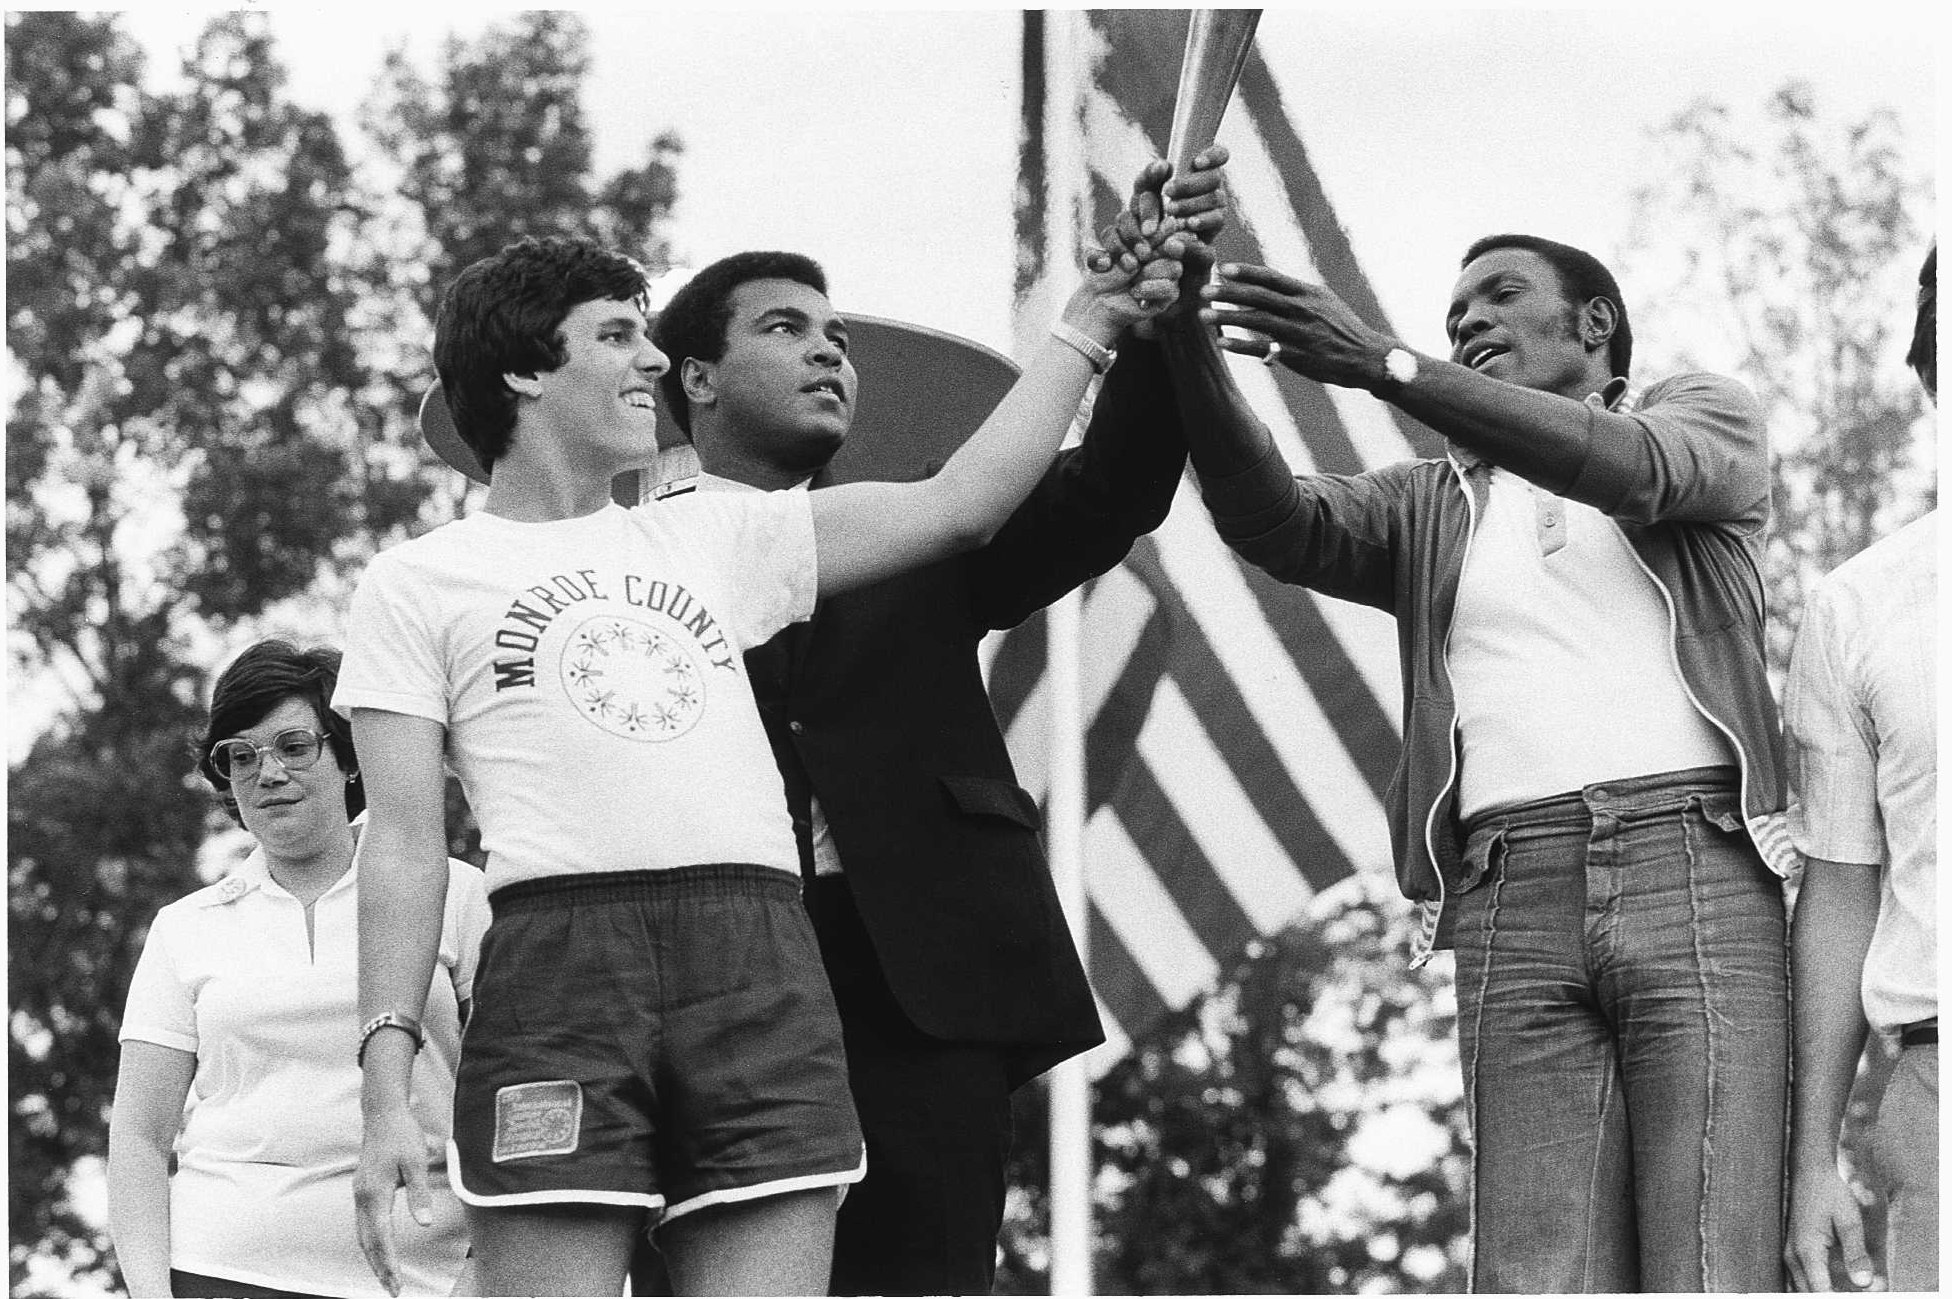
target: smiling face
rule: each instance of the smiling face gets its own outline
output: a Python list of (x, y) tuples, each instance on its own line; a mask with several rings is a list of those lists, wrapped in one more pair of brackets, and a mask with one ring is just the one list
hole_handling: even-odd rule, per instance
[[(296, 772), (285, 767), (274, 753), (262, 755), (257, 772), (250, 779), (234, 780), (230, 786), (243, 824), (273, 860), (314, 857), (345, 832), (347, 821), (346, 776), (329, 744), (320, 741), (318, 758), (310, 767)], [(318, 715), (307, 699), (287, 696), (256, 724), (225, 739), (239, 739), (256, 746), (269, 746), (277, 734), (293, 728), (323, 732)]]
[(848, 328), (825, 295), (808, 285), (785, 279), (758, 279), (739, 284), (728, 297), (732, 315), (726, 327), (723, 352), (717, 361), (690, 360), (685, 377), (701, 459), (710, 472), (732, 462), (765, 468), (780, 484), (800, 481), (823, 467), (845, 442), (853, 417), (857, 377), (848, 355)]
[(567, 356), (560, 367), (528, 376), (508, 376), (509, 385), (524, 397), (516, 447), (531, 454), (546, 453), (544, 446), (521, 446), (530, 439), (547, 439), (563, 454), (591, 472), (609, 474), (654, 463), (657, 451), (655, 399), (656, 381), (669, 365), (665, 355), (650, 341), (647, 321), (639, 304), (623, 299), (584, 302), (570, 309), (560, 326)]
[(1543, 257), (1530, 249), (1497, 247), (1466, 265), (1453, 291), (1445, 328), (1452, 343), (1451, 360), (1482, 373), (1517, 385), (1579, 398), (1603, 387), (1607, 378), (1603, 345), (1596, 350), (1581, 333), (1586, 308), (1567, 299), (1556, 269)]

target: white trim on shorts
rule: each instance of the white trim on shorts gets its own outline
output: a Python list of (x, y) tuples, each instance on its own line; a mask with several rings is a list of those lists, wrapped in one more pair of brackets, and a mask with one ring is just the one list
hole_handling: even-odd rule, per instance
[(470, 1192), (462, 1183), (460, 1153), (454, 1140), (450, 1136), (448, 1148), (451, 1187), (464, 1204), (476, 1207), (514, 1207), (580, 1203), (640, 1207), (656, 1210), (662, 1209), (667, 1199), (662, 1194), (603, 1190), (557, 1189), (496, 1195), (483, 1195)]
[(854, 1169), (781, 1179), (747, 1186), (726, 1188), (704, 1193), (667, 1208), (659, 1222), (659, 1226), (696, 1210), (721, 1204), (742, 1202), (777, 1195), (830, 1186), (844, 1199), (847, 1185), (857, 1182), (865, 1176), (867, 1165), (866, 1149), (863, 1144), (861, 1159)]

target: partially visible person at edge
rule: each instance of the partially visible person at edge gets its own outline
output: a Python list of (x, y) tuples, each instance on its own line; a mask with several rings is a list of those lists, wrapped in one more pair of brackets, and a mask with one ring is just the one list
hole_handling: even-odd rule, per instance
[[(387, 868), (366, 897), (359, 983), (368, 1026), (358, 1220), (369, 1263), (392, 1279), (395, 1188), (415, 1197), (425, 1166), (423, 1126), (407, 1104), (407, 1080), (446, 877), (439, 869), (442, 768), (450, 759), (480, 819), (493, 907), (454, 1108), (454, 1186), (467, 1206), (481, 1287), (490, 1294), (619, 1294), (636, 1239), (653, 1223), (673, 1286), (682, 1293), (824, 1293), (841, 1190), (863, 1176), (863, 1139), (846, 1081), (841, 1029), (800, 894), (799, 861), (784, 790), (751, 693), (742, 655), (832, 596), (982, 544), (1037, 482), (1070, 425), (1102, 348), (1176, 296), (1179, 267), (1172, 254), (1087, 275), (1001, 405), (937, 475), (921, 483), (844, 485), (815, 493), (696, 493), (625, 510), (609, 500), (612, 477), (656, 462), (654, 388), (669, 362), (650, 339), (643, 268), (584, 240), (527, 239), (469, 266), (450, 288), (436, 322), (435, 358), (458, 432), (491, 474), (483, 510), (377, 556), (353, 596), (346, 668), (333, 705), (351, 714), (373, 796), (372, 853)], [(798, 409), (832, 413), (847, 402), (843, 386), (826, 373), (793, 385)], [(812, 324), (784, 314), (765, 327), (789, 334)], [(817, 326), (844, 349), (844, 321)]]
[[(1841, 564), (1810, 594), (1784, 690), (1791, 780), (1791, 833), (1806, 862), (1792, 929), (1795, 1053), (1789, 1225), (1786, 1258), (1793, 1287), (1806, 1291), (1831, 1290), (1833, 1254), (1854, 1288), (1866, 1289), (1874, 1278), (1860, 1206), (1838, 1169), (1839, 1142), (1847, 1102), (1869, 1029), (1895, 1041), (1900, 1052), (1877, 1109), (1870, 1153), (1886, 1204), (1885, 1265), (1891, 1290), (1935, 1292), (1938, 1285), (1938, 1038), (1936, 980), (1936, 509)], [(1936, 249), (1934, 244), (1921, 269), (1916, 322), (1907, 361), (1936, 401)]]
[[(987, 1294), (993, 1283), (1012, 1132), (1011, 1092), (1052, 1065), (1102, 1040), (1096, 1008), (1039, 845), (1037, 802), (1020, 787), (983, 684), (977, 648), (989, 630), (1010, 627), (1116, 563), (1167, 515), (1186, 460), (1177, 412), (1157, 345), (1126, 333), (1096, 399), (1082, 444), (1062, 453), (982, 547), (832, 599), (746, 656), (747, 670), (786, 786), (808, 906), (844, 1031), (849, 1081), (867, 1141), (867, 1173), (839, 1210), (830, 1291), (839, 1294)], [(811, 260), (793, 253), (750, 251), (700, 270), (658, 315), (653, 337), (672, 363), (662, 380), (668, 406), (696, 449), (703, 493), (827, 489), (821, 472), (847, 439), (860, 393), (824, 276)], [(1173, 190), (1184, 229), (1218, 224), (1220, 148)], [(845, 400), (816, 408), (799, 397), (805, 383), (825, 378), (839, 386)], [(1158, 209), (1168, 169), (1160, 162), (1140, 176), (1139, 199)]]
[[(120, 1033), (122, 1052), (110, 1128), (108, 1172), (110, 1231), (123, 1279), (134, 1296), (370, 1296), (386, 1294), (361, 1257), (354, 1224), (352, 1183), (360, 1145), (356, 938), (363, 824), (364, 793), (348, 723), (328, 710), (341, 655), (273, 639), (246, 649), (217, 679), (196, 767), (257, 845), (237, 872), (161, 909), (149, 930), (130, 988)], [(449, 884), (425, 1015), (426, 1047), (413, 1066), (413, 1100), (431, 1164), (423, 1225), (400, 1221), (402, 1290), (413, 1294), (448, 1294), (463, 1268), (466, 1240), (461, 1205), (445, 1184), (445, 1147), (461, 1033), (488, 908), (480, 871), (451, 859), (444, 864)]]
[[(1760, 561), (1770, 493), (1768, 444), (1753, 395), (1727, 377), (1681, 373), (1627, 399), (1632, 332), (1614, 277), (1588, 254), (1540, 237), (1498, 234), (1467, 250), (1446, 317), (1449, 359), (1419, 355), (1363, 320), (1329, 290), (1256, 265), (1223, 265), (1200, 320), (1162, 331), (1206, 505), (1230, 546), (1277, 579), (1388, 611), (1398, 620), (1405, 744), (1386, 802), (1401, 889), (1426, 909), (1418, 950), (1455, 945), (1460, 1054), (1474, 1142), (1471, 1287), (1486, 1291), (1776, 1290), (1781, 1285), (1781, 1195), (1788, 1019), (1782, 878), (1789, 866), (1779, 728), (1764, 669)], [(1226, 370), (1225, 351), (1254, 354), (1320, 382), (1367, 391), (1448, 437), (1449, 454), (1350, 476), (1293, 475)]]

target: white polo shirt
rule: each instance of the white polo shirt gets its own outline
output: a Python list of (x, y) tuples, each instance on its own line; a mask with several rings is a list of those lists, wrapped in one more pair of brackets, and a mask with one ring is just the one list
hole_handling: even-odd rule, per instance
[[(271, 878), (261, 848), (233, 875), (162, 908), (152, 925), (129, 990), (120, 1036), (195, 1054), (196, 1067), (177, 1144), (178, 1169), (170, 1181), (171, 1267), (284, 1289), (333, 1296), (384, 1295), (356, 1244), (352, 1184), (362, 1134), (357, 1043), (357, 850), (351, 868), (314, 903), (314, 941), (308, 943), (302, 904)], [(427, 1043), (414, 1062), (412, 1108), (425, 1136), (435, 1217), (432, 1228), (415, 1225), (400, 1200), (394, 1217), (406, 1293), (447, 1294), (463, 1263), (467, 1241), (460, 1203), (447, 1188), (445, 1165), (460, 1040), (459, 1002), (470, 998), (479, 944), (490, 920), (481, 871), (452, 860), (437, 968), (423, 1018)]]

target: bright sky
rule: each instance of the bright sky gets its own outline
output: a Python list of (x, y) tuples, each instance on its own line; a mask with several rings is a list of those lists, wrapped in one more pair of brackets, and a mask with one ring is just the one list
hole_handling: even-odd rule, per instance
[[(1811, 80), (1825, 115), (1856, 117), (1879, 105), (1899, 114), (1923, 175), (1935, 162), (1936, 23), (1914, 8), (1781, 5), (1639, 12), (1633, 8), (1474, 11), (1281, 7), (1265, 13), (1257, 37), (1317, 168), (1392, 321), (1413, 345), (1435, 350), (1457, 255), (1477, 235), (1514, 228), (1560, 237), (1609, 258), (1623, 237), (1648, 130), (1706, 93), (1749, 113), (1789, 77)], [(696, 266), (745, 247), (795, 247), (825, 262), (839, 307), (947, 328), (1008, 352), (1020, 24), (1017, 10), (829, 12), (800, 9), (589, 11), (595, 68), (588, 92), (601, 172), (638, 162), (653, 134), (672, 128), (685, 140), (673, 237), (679, 261)], [(401, 39), (428, 66), (448, 30), (472, 34), (490, 18), (431, 5), (382, 9), (275, 6), (275, 27), (295, 97), (336, 112), (347, 129), (384, 50)], [(198, 12), (134, 12), (128, 20), (165, 73), (202, 24)]]

